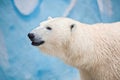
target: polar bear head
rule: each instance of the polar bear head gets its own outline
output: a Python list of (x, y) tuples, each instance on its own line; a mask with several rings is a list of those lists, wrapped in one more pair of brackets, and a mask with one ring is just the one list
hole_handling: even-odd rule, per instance
[(72, 34), (74, 31), (76, 27), (76, 23), (75, 20), (74, 20), (67, 18), (53, 18), (49, 17), (49, 19), (40, 23), (38, 27), (32, 30), (28, 35), (28, 36), (32, 42), (32, 45), (39, 47), (42, 52), (47, 53), (51, 55), (64, 57), (65, 55), (66, 53), (67, 55), (67, 50), (69, 47), (70, 42)]

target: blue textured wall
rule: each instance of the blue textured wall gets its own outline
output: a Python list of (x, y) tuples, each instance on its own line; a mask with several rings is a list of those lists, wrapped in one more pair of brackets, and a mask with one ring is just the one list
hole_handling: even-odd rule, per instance
[[(38, 25), (41, 21), (45, 20), (48, 16), (57, 17), (62, 16), (69, 5), (71, 1), (69, 0), (26, 0), (24, 3), (24, 0), (21, 0), (21, 4), (19, 0), (0, 0), (0, 80), (79, 80), (79, 74), (77, 70), (63, 63), (62, 61), (50, 56), (42, 54), (36, 47), (31, 46), (30, 42), (27, 37), (28, 32), (29, 32)], [(102, 22), (113, 22), (120, 21), (120, 9), (119, 4), (120, 6), (120, 0), (77, 0), (76, 4), (67, 16), (68, 17), (78, 20), (81, 22), (90, 24)]]

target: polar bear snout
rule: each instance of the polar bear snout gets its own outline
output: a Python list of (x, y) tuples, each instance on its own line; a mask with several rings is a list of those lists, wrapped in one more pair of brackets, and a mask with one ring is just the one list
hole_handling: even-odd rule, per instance
[(28, 33), (28, 36), (31, 41), (33, 41), (35, 36), (34, 33)]
[(31, 44), (35, 46), (38, 46), (43, 44), (44, 43), (45, 43), (44, 39), (43, 41), (42, 38), (38, 37), (33, 33), (28, 33), (28, 35), (29, 39), (33, 42)]

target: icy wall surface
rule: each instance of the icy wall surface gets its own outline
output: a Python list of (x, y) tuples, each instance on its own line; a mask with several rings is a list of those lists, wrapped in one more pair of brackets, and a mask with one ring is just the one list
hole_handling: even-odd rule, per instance
[(92, 24), (94, 23), (105, 22), (113, 22), (120, 21), (120, 11), (119, 3), (120, 5), (120, 0), (0, 0), (0, 80), (80, 80), (78, 70), (70, 66), (63, 63), (62, 61), (50, 56), (43, 54), (35, 47), (31, 46), (30, 42), (27, 37), (28, 32), (29, 32), (38, 25), (41, 21), (45, 20), (49, 16), (55, 17), (66, 16), (80, 21), (80, 22)]

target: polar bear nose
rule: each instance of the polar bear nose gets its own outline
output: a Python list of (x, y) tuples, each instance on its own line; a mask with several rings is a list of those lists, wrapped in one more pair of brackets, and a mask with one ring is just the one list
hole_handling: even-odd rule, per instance
[(28, 36), (30, 40), (33, 40), (35, 36), (34, 33), (28, 33)]

